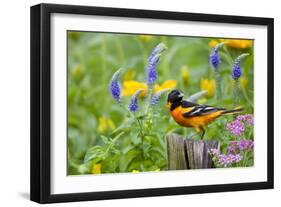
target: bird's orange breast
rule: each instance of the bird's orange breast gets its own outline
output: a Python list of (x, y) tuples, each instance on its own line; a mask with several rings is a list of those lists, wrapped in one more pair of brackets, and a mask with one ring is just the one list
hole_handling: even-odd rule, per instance
[(187, 108), (189, 109), (183, 108), (180, 106), (179, 106), (174, 109), (175, 110), (170, 111), (170, 113), (173, 118), (179, 125), (187, 127), (193, 127), (189, 120), (182, 115), (183, 113), (187, 113), (187, 112), (192, 110), (192, 108)]
[(179, 106), (174, 109), (175, 110), (170, 111), (170, 113), (173, 118), (179, 125), (187, 127), (191, 127), (196, 128), (201, 127), (206, 125), (210, 122), (216, 118), (221, 115), (221, 111), (214, 112), (207, 115), (198, 116), (190, 117), (184, 117), (183, 114), (188, 112), (192, 110), (195, 107), (184, 108), (181, 106)]

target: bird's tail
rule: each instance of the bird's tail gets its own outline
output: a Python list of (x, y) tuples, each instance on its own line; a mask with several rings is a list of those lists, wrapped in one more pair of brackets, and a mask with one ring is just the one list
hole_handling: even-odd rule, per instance
[(236, 114), (241, 112), (242, 110), (243, 112), (243, 108), (241, 107), (237, 107), (237, 108), (230, 110), (226, 110), (222, 112), (223, 115), (230, 114)]

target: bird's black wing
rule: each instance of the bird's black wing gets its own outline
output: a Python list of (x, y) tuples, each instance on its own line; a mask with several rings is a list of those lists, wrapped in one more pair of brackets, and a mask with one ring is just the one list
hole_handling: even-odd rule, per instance
[(225, 110), (224, 108), (219, 108), (206, 105), (200, 105), (186, 101), (183, 101), (183, 105), (181, 105), (185, 108), (192, 107), (192, 110), (191, 110), (187, 112), (182, 114), (183, 116), (187, 118), (189, 117), (205, 115), (216, 111)]
[(184, 100), (182, 102), (182, 107), (185, 108), (191, 107), (198, 106), (198, 104)]

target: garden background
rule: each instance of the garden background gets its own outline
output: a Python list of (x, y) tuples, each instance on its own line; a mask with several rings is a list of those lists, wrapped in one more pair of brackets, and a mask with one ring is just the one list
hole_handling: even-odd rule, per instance
[[(146, 136), (144, 142), (140, 139), (138, 127), (133, 124), (123, 124), (128, 122), (127, 112), (110, 96), (109, 85), (113, 75), (119, 68), (123, 68), (119, 81), (122, 88), (122, 103), (128, 104), (131, 98), (138, 89), (143, 89), (138, 98), (140, 107), (144, 104), (147, 86), (146, 82), (148, 58), (153, 50), (159, 43), (163, 43), (167, 48), (161, 55), (157, 68), (158, 78), (154, 88), (155, 92), (165, 89), (179, 88), (184, 94), (186, 98), (205, 89), (208, 93), (198, 99), (198, 103), (229, 108), (231, 109), (240, 106), (244, 109), (243, 114), (253, 114), (253, 41), (235, 39), (162, 36), (118, 34), (69, 31), (68, 36), (68, 175), (125, 172), (157, 171), (167, 170), (167, 160), (165, 135), (169, 133), (177, 133), (187, 136), (194, 133), (193, 129), (180, 127), (171, 119), (166, 103), (166, 94), (162, 96), (159, 103), (153, 113), (153, 120), (150, 132), (154, 136)], [(253, 140), (252, 128), (246, 129), (244, 134), (234, 135), (226, 126), (234, 121), (236, 116), (221, 117), (209, 126), (204, 139), (218, 139), (221, 144), (221, 152), (226, 154), (231, 141)], [(220, 42), (225, 44), (219, 48), (220, 62), (218, 68), (219, 72), (220, 84), (222, 91), (218, 98), (216, 80), (218, 79), (216, 71), (210, 63), (210, 55)], [(236, 58), (243, 53), (249, 54), (241, 63), (242, 76), (233, 81), (232, 71)], [(238, 166), (253, 166), (252, 158), (241, 164), (234, 163)], [(239, 100), (236, 101), (235, 84), (239, 84)], [(122, 135), (117, 131), (122, 130)]]

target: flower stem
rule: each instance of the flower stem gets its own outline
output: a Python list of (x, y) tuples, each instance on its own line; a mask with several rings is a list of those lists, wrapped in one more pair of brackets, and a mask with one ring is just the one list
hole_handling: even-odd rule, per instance
[(141, 143), (142, 153), (141, 152), (142, 156), (143, 161), (144, 159), (144, 137), (143, 128), (141, 122), (142, 121), (138, 119), (140, 118), (135, 117), (139, 126), (140, 130), (141, 139)]
[(246, 167), (248, 160), (248, 158), (247, 160), (249, 150), (246, 150), (243, 155), (243, 158), (242, 167)]
[(148, 93), (146, 102), (146, 106), (145, 115), (147, 115), (149, 110), (151, 98), (152, 98), (153, 88), (153, 86), (152, 85), (148, 85)]
[(240, 86), (239, 79), (236, 79), (234, 83), (234, 92), (233, 90), (234, 101), (235, 105), (238, 105), (240, 103), (241, 95), (241, 90)]
[(222, 91), (221, 84), (222, 80), (221, 75), (218, 70), (217, 72), (216, 70), (215, 74), (216, 88), (216, 98), (217, 102), (221, 102), (220, 101), (222, 97)]
[(138, 119), (140, 118), (136, 118), (138, 124), (140, 129), (140, 133), (142, 137), (144, 137), (143, 130), (143, 128), (140, 120)]

